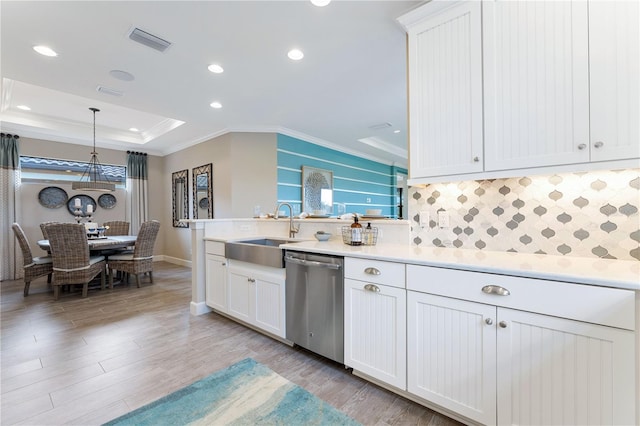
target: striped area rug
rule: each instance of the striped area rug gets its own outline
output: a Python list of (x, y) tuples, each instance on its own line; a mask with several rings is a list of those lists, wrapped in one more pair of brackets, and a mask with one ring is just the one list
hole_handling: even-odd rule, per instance
[(186, 387), (109, 422), (105, 425), (360, 425), (355, 421), (302, 388), (292, 383), (251, 358), (247, 358), (225, 369), (215, 373)]

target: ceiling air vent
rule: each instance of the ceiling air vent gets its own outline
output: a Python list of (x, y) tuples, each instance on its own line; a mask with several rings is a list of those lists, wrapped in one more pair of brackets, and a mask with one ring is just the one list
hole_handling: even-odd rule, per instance
[(133, 28), (129, 34), (129, 38), (132, 40), (159, 51), (164, 52), (172, 43), (163, 39), (138, 28)]
[(380, 130), (391, 127), (392, 125), (392, 124), (388, 122), (384, 122), (384, 123), (377, 124), (375, 125), (369, 126), (369, 129), (374, 130)]
[(122, 92), (118, 90), (99, 85), (96, 87), (96, 91), (100, 93), (107, 94), (113, 96), (119, 97), (123, 96), (123, 92)]

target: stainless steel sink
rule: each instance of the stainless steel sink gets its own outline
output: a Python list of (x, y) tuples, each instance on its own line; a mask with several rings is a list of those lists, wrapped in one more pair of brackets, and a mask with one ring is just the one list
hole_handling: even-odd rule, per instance
[(260, 239), (232, 241), (225, 243), (225, 257), (227, 258), (270, 267), (281, 268), (285, 268), (284, 259), (284, 250), (279, 247), (281, 244), (300, 241), (298, 240), (264, 238)]

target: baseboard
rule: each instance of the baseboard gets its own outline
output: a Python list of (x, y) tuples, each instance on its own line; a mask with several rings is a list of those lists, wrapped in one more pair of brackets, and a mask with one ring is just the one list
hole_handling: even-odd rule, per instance
[(192, 264), (193, 263), (189, 260), (182, 259), (169, 256), (165, 255), (154, 255), (153, 260), (154, 261), (165, 261), (176, 265), (183, 266), (191, 268)]
[(196, 316), (211, 312), (213, 310), (208, 306), (207, 306), (205, 302), (198, 302), (198, 303), (191, 301), (190, 304), (190, 314)]

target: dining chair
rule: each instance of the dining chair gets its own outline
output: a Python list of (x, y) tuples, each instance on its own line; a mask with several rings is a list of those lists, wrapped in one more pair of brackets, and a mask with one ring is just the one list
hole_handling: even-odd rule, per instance
[(47, 282), (51, 283), (51, 277), (53, 270), (52, 258), (49, 256), (45, 256), (33, 257), (30, 245), (22, 228), (18, 223), (13, 223), (12, 228), (20, 246), (23, 258), (24, 282), (24, 297), (28, 296), (31, 281), (39, 277), (47, 275)]
[(109, 228), (105, 230), (105, 236), (122, 235), (128, 235), (129, 231), (130, 223), (127, 221), (107, 221), (109, 222), (104, 222), (103, 226)]
[(46, 227), (51, 224), (57, 223), (61, 223), (60, 222), (54, 221), (48, 221), (50, 222), (46, 222), (40, 223), (40, 226), (42, 234), (45, 240), (48, 240), (48, 235), (46, 231)]
[(143, 223), (137, 236), (135, 246), (132, 253), (122, 254), (117, 254), (110, 256), (108, 261), (109, 277), (109, 285), (112, 289), (114, 272), (117, 271), (135, 275), (137, 287), (140, 287), (140, 274), (149, 273), (150, 281), (153, 284), (153, 249), (161, 223), (156, 220), (152, 220)]
[(97, 276), (101, 274), (101, 288), (105, 289), (106, 260), (104, 256), (90, 256), (89, 248), (85, 226), (81, 224), (65, 223), (56, 223), (45, 226), (49, 241), (53, 263), (53, 277), (54, 299), (58, 300), (60, 287), (64, 285), (79, 284), (83, 285), (82, 297), (86, 297), (88, 293), (88, 283)]

